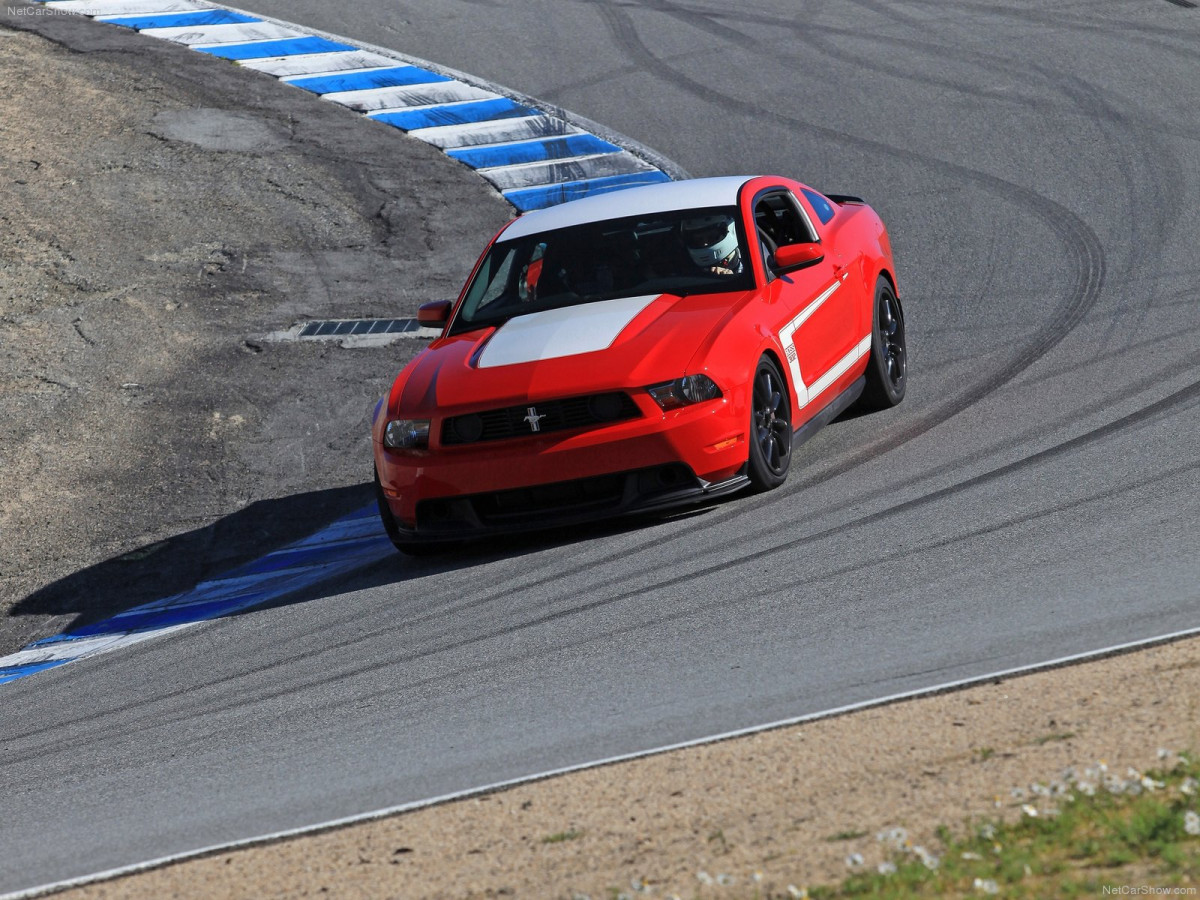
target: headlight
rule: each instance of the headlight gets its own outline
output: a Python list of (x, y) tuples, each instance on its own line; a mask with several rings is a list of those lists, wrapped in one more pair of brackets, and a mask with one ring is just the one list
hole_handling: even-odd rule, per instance
[(430, 420), (413, 420), (404, 419), (391, 421), (387, 424), (383, 442), (386, 447), (394, 449), (403, 449), (424, 448), (428, 446)]
[(683, 377), (667, 382), (650, 386), (646, 389), (662, 409), (667, 410), (719, 398), (722, 394), (718, 386), (706, 375), (698, 374)]

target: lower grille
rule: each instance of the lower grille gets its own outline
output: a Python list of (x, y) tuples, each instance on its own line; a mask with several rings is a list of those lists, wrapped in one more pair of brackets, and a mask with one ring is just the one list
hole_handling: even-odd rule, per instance
[(558, 519), (619, 510), (656, 497), (699, 485), (696, 477), (685, 464), (674, 463), (650, 468), (460, 497), (420, 501), (417, 506), (417, 528), (422, 531), (457, 530), (464, 528), (532, 524), (549, 524)]

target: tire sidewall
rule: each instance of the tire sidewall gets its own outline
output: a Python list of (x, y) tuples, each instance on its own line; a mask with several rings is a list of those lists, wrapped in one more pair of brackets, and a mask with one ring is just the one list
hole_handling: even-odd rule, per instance
[(753, 492), (758, 493), (774, 489), (786, 481), (792, 457), (792, 449), (789, 442), (788, 452), (781, 472), (775, 472), (767, 464), (758, 441), (755, 414), (754, 389), (760, 374), (764, 369), (768, 370), (780, 386), (789, 414), (787, 425), (790, 431), (792, 426), (791, 415), (791, 406), (788, 383), (776, 363), (768, 356), (764, 355), (758, 360), (749, 388), (749, 418), (747, 475), (750, 479)]
[[(907, 351), (903, 315), (895, 298), (895, 293), (886, 279), (881, 277), (877, 284), (872, 311), (872, 341), (871, 364), (873, 368), (872, 387), (877, 399), (875, 406), (880, 407), (895, 406), (903, 400), (907, 385)], [(901, 344), (905, 349), (904, 370), (899, 385), (893, 385), (887, 366), (887, 350), (880, 326), (880, 309), (888, 297), (892, 299), (900, 327)]]

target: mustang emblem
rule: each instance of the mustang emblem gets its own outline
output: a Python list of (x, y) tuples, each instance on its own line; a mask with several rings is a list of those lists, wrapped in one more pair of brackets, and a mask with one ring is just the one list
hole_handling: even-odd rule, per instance
[(522, 420), (529, 424), (532, 432), (540, 432), (540, 421), (547, 416), (544, 414), (538, 414), (535, 407), (529, 407), (527, 410), (527, 416)]

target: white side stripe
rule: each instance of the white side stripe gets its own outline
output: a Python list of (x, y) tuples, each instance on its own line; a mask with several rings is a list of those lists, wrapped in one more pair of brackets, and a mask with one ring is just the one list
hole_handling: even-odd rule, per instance
[(794, 332), (840, 287), (847, 275), (843, 274), (840, 279), (836, 281), (811, 302), (792, 320), (781, 329), (778, 336), (786, 355), (798, 398), (800, 408), (808, 404), (809, 392), (804, 382), (798, 359), (798, 350), (794, 341)]
[(807, 400), (811, 401), (825, 391), (870, 350), (872, 337), (868, 334), (845, 356), (835, 364), (811, 386), (807, 390)]

